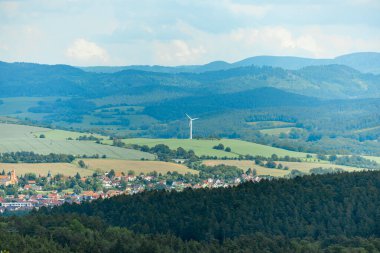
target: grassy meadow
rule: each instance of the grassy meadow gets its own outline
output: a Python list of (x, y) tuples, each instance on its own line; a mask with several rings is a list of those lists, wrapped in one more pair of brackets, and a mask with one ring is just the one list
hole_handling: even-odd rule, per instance
[[(151, 154), (129, 149), (122, 148), (105, 145), (97, 144), (91, 141), (86, 141), (66, 140), (67, 135), (68, 136), (76, 137), (75, 136), (83, 135), (83, 133), (69, 132), (70, 131), (53, 130), (45, 128), (31, 126), (11, 124), (0, 124), (0, 153), (23, 151), (32, 151), (36, 153), (42, 154), (57, 153), (77, 155), (87, 155), (89, 156), (97, 154), (101, 155), (105, 155), (109, 158), (120, 159), (139, 160), (142, 158), (152, 160), (154, 160), (155, 156)], [(44, 133), (47, 138), (39, 138), (40, 133)]]
[(277, 169), (271, 169), (264, 167), (256, 165), (255, 165), (254, 161), (249, 161), (243, 160), (245, 161), (229, 160), (205, 160), (204, 159), (203, 164), (209, 166), (214, 166), (223, 164), (226, 165), (235, 166), (244, 170), (245, 171), (249, 169), (249, 168), (256, 169), (258, 175), (264, 176), (282, 177), (288, 174), (290, 171), (283, 170)]
[(189, 173), (194, 174), (199, 173), (195, 170), (189, 169), (185, 165), (168, 162), (156, 161), (139, 161), (125, 160), (103, 159), (82, 159), (87, 166), (87, 168), (91, 170), (102, 171), (104, 172), (113, 169), (116, 171), (123, 172), (127, 174), (130, 170), (134, 171), (136, 175), (142, 173), (146, 174), (147, 173), (156, 171), (156, 172), (165, 174), (170, 171), (171, 172), (175, 171), (181, 174)]
[(277, 164), (280, 163), (285, 167), (286, 166), (290, 169), (288, 170), (272, 169), (257, 165), (256, 165), (254, 161), (246, 160), (206, 160), (202, 163), (209, 166), (213, 166), (223, 164), (228, 165), (235, 166), (244, 170), (246, 170), (249, 168), (256, 169), (258, 175), (267, 175), (277, 177), (282, 177), (288, 174), (293, 170), (298, 170), (304, 173), (309, 173), (311, 169), (316, 168), (340, 168), (344, 170), (349, 172), (365, 170), (362, 168), (351, 167), (349, 166), (337, 165), (329, 163), (307, 162), (276, 162)]
[[(240, 155), (259, 155), (267, 157), (271, 156), (272, 154), (276, 154), (282, 157), (287, 155), (292, 157), (305, 158), (307, 153), (296, 152), (272, 147), (250, 142), (240, 140), (232, 139), (208, 140), (199, 140), (195, 139), (191, 140), (187, 139), (160, 139), (138, 138), (132, 138), (130, 139), (122, 139), (127, 145), (132, 144), (147, 145), (151, 147), (160, 144), (164, 144), (168, 146), (172, 149), (177, 149), (175, 148), (181, 147), (187, 150), (192, 150), (199, 156), (204, 155), (208, 156), (225, 157), (234, 158)], [(212, 148), (220, 143), (221, 143), (226, 147), (230, 147), (232, 150), (232, 152), (228, 152), (221, 150), (216, 150)]]
[(87, 169), (83, 169), (78, 167), (74, 164), (70, 163), (0, 163), (0, 171), (5, 170), (3, 171), (8, 172), (14, 169), (17, 175), (23, 175), (26, 173), (34, 173), (37, 175), (46, 176), (50, 170), (52, 175), (61, 174), (68, 176), (74, 176), (78, 171), (82, 176), (86, 176), (93, 175), (94, 171)]
[(289, 127), (280, 127), (282, 128), (278, 128), (264, 129), (259, 131), (264, 134), (275, 135), (280, 135), (282, 133), (288, 134), (290, 133), (292, 129), (299, 129), (301, 128)]

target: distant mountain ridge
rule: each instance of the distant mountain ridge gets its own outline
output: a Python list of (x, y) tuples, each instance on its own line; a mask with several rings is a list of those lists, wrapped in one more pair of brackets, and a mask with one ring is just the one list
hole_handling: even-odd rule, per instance
[(82, 69), (89, 72), (110, 73), (131, 69), (148, 71), (153, 72), (178, 73), (183, 72), (201, 73), (202, 72), (224, 70), (240, 67), (255, 66), (265, 66), (278, 67), (289, 70), (297, 70), (308, 66), (327, 65), (335, 64), (344, 65), (355, 69), (361, 72), (366, 73), (380, 74), (380, 53), (374, 52), (361, 52), (357, 53), (348, 54), (336, 57), (332, 59), (318, 59), (298, 57), (288, 56), (257, 56), (244, 59), (233, 63), (229, 63), (224, 61), (216, 61), (201, 65), (178, 66), (172, 67), (153, 65), (155, 66), (143, 65), (121, 66), (115, 67), (109, 66), (79, 67)]
[(77, 68), (66, 65), (44, 65), (28, 63), (10, 63), (0, 62), (0, 97), (35, 96), (79, 96), (88, 98), (112, 96), (133, 95), (156, 97), (163, 100), (162, 93), (170, 94), (171, 98), (187, 96), (201, 96), (209, 94), (228, 94), (247, 91), (264, 87), (271, 87), (297, 94), (326, 99), (373, 98), (380, 97), (380, 75), (365, 74), (344, 65), (327, 65), (309, 66), (296, 70), (287, 70), (279, 67), (257, 66), (252, 65), (232, 68), (224, 70), (211, 70), (226, 65), (222, 62), (216, 62), (206, 65), (209, 71), (203, 72), (184, 72), (176, 73), (160, 72), (129, 69), (113, 73), (101, 73), (87, 72)]

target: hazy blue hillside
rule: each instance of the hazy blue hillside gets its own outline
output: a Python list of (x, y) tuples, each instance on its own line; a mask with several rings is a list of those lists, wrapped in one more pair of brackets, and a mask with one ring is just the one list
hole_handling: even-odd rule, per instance
[(356, 53), (340, 56), (334, 59), (335, 63), (340, 64), (346, 65), (356, 69), (362, 72), (380, 74), (380, 53), (366, 52), (362, 53)]
[(295, 70), (309, 66), (336, 64), (345, 65), (365, 73), (369, 73), (380, 74), (380, 53), (370, 52), (366, 52), (364, 53), (354, 53), (340, 56), (333, 59), (319, 59), (285, 56), (257, 56), (244, 59), (233, 63), (229, 63), (222, 61), (217, 61), (202, 65), (170, 67), (160, 66), (137, 65), (131, 66), (118, 66), (112, 67), (108, 66), (88, 67), (81, 67), (81, 69), (91, 72), (112, 73), (129, 69), (141, 70), (155, 72), (176, 73), (185, 72), (202, 73), (200, 72), (223, 70), (239, 67), (244, 67), (253, 65), (258, 66), (265, 66), (278, 67), (290, 70)]
[(320, 65), (331, 64), (334, 62), (330, 59), (317, 59), (297, 57), (285, 56), (255, 56), (257, 57), (252, 57), (230, 64), (234, 67), (240, 67), (253, 65), (258, 66), (267, 66), (278, 67), (286, 69), (293, 70), (299, 69), (307, 66)]
[(196, 115), (218, 113), (233, 109), (255, 109), (267, 107), (284, 107), (288, 106), (305, 107), (314, 106), (321, 103), (318, 99), (313, 98), (286, 92), (273, 88), (266, 87), (242, 92), (226, 94), (211, 94), (204, 96), (190, 97), (167, 101), (161, 103), (146, 107), (144, 111), (147, 114), (159, 120), (170, 120), (182, 118), (186, 112), (191, 112)]
[[(196, 124), (194, 135), (205, 137), (211, 136), (237, 138), (292, 150), (314, 153), (358, 154), (379, 155), (380, 127), (380, 75), (366, 74), (347, 66), (338, 64), (309, 66), (294, 70), (268, 66), (247, 66), (226, 69), (228, 62), (213, 62), (206, 66), (209, 71), (203, 72), (182, 72), (178, 73), (154, 72), (130, 69), (112, 73), (98, 73), (88, 72), (66, 65), (44, 65), (25, 63), (0, 63), (0, 116), (9, 116), (30, 122), (39, 123), (82, 130), (91, 129), (101, 133), (124, 137), (133, 137), (188, 138), (188, 125), (184, 112), (201, 118)], [(262, 134), (260, 126), (249, 122), (263, 121), (267, 128), (277, 128), (289, 120), (295, 128), (286, 130), (281, 136)], [(179, 68), (198, 68), (195, 66), (180, 66)], [(280, 121), (279, 125), (264, 121)]]
[[(332, 99), (376, 97), (380, 97), (380, 75), (365, 74), (343, 65), (309, 66), (298, 70), (288, 70), (266, 66), (260, 67), (252, 66), (210, 71), (198, 73), (176, 73), (150, 72), (139, 70), (125, 70), (114, 73), (96, 73), (86, 72), (70, 66), (60, 65), (42, 65), (26, 63), (0, 63), (0, 97), (32, 96), (79, 96), (88, 98), (125, 95), (156, 96), (165, 92), (181, 96), (197, 96), (216, 93), (229, 93), (240, 92), (265, 87), (271, 87), (303, 95)], [(205, 66), (210, 70), (227, 65), (223, 62), (214, 62)]]

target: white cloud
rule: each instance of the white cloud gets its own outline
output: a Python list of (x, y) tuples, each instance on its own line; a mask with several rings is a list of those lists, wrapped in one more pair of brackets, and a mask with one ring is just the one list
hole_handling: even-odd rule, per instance
[(107, 62), (109, 58), (108, 54), (105, 49), (102, 48), (93, 42), (88, 41), (82, 38), (75, 40), (69, 48), (67, 48), (66, 52), (66, 56), (71, 59), (77, 62), (82, 63), (87, 63), (85, 64), (92, 63), (105, 63)]
[(54, 64), (59, 63), (78, 65), (113, 65), (150, 64), (172, 65), (187, 64), (201, 64), (216, 60), (236, 61), (248, 57), (258, 55), (290, 55), (308, 57), (334, 57), (338, 55), (355, 51), (380, 51), (380, 20), (379, 16), (380, 0), (322, 0), (317, 2), (310, 0), (254, 0), (208, 0), (204, 1), (176, 0), (163, 1), (145, 0), (140, 1), (126, 0), (109, 2), (85, 0), (63, 0), (59, 1), (43, 0), (0, 0), (0, 61), (27, 61)]
[(230, 33), (231, 40), (238, 44), (242, 45), (242, 50), (246, 49), (247, 51), (251, 51), (251, 55), (264, 54), (289, 55), (297, 54), (298, 55), (318, 57), (319, 55), (323, 54), (323, 51), (313, 35), (306, 33), (302, 33), (298, 35), (293, 34), (290, 30), (283, 27), (276, 27), (244, 28), (238, 29)]
[(225, 2), (227, 9), (236, 15), (246, 15), (252, 17), (261, 18), (265, 16), (270, 10), (272, 6), (266, 5), (244, 4), (240, 3), (235, 3), (230, 1), (226, 1), (228, 2)]
[(155, 42), (155, 55), (156, 61), (162, 64), (170, 65), (187, 64), (191, 64), (198, 63), (203, 56), (206, 52), (205, 48), (202, 45), (198, 46), (191, 46), (186, 42), (182, 40), (174, 40), (167, 42)]

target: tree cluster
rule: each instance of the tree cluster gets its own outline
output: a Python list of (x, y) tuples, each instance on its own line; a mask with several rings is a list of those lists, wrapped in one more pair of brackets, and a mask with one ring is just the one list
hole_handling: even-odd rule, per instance
[(7, 163), (16, 163), (20, 162), (29, 163), (61, 163), (59, 162), (66, 163), (70, 163), (76, 158), (72, 155), (62, 154), (57, 154), (51, 153), (46, 155), (40, 154), (36, 154), (33, 152), (20, 151), (22, 152), (20, 152), (0, 153), (0, 162)]

